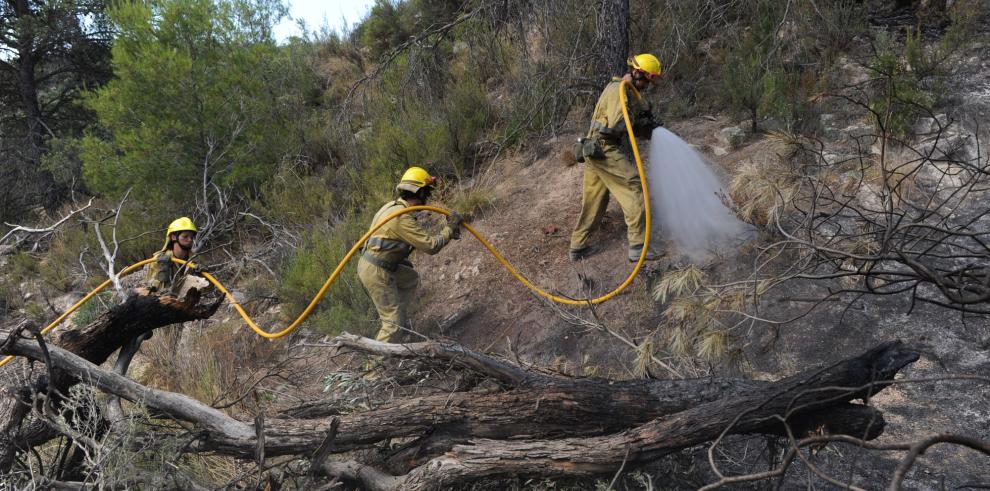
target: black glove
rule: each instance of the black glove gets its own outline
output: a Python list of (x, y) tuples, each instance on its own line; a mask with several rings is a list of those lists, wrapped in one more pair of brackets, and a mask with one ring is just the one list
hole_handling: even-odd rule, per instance
[(626, 129), (625, 118), (621, 118), (612, 128), (604, 128), (598, 131), (605, 140), (613, 144), (620, 142), (624, 138), (626, 138)]
[(461, 227), (464, 221), (464, 217), (456, 211), (452, 211), (447, 217), (447, 225), (451, 228), (452, 232), (451, 238), (455, 240), (460, 238)]
[(647, 108), (637, 113), (634, 123), (634, 130), (637, 136), (641, 138), (650, 139), (654, 129), (663, 125), (662, 121), (653, 113), (651, 108)]

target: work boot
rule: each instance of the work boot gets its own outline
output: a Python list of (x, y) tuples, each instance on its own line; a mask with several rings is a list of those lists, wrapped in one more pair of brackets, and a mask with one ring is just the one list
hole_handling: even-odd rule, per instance
[[(642, 252), (643, 246), (642, 244), (634, 246), (631, 246), (628, 251), (628, 257), (629, 261), (634, 263), (638, 261)], [(647, 251), (645, 259), (647, 261), (655, 261), (660, 259), (663, 255), (662, 253), (657, 251), (650, 247)]]
[(589, 256), (594, 252), (594, 248), (590, 245), (579, 249), (571, 249), (569, 252), (569, 257), (571, 261), (578, 261), (583, 259)]

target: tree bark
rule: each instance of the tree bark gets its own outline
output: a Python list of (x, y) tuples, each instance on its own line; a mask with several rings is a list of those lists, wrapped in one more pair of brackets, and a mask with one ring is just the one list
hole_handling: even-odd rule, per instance
[[(139, 294), (130, 296), (124, 303), (114, 307), (87, 326), (65, 330), (55, 335), (55, 344), (48, 349), (52, 353), (74, 353), (94, 366), (104, 363), (112, 353), (135, 338), (162, 326), (208, 318), (219, 308), (220, 302), (207, 306), (198, 306), (199, 294), (188, 295), (184, 300), (147, 294), (146, 290), (138, 289)], [(69, 388), (77, 382), (82, 373), (74, 369), (67, 370), (55, 364), (48, 373), (33, 378), (27, 386), (12, 386), (4, 388), (0, 403), (0, 461), (0, 471), (8, 472), (17, 452), (45, 443), (57, 434), (44, 423), (26, 421), (31, 397), (25, 399), (20, 395), (46, 391), (53, 398), (47, 402), (54, 408), (58, 407), (62, 395), (68, 393)], [(14, 347), (26, 344), (35, 344), (37, 357), (32, 359), (44, 360), (41, 347), (33, 341), (15, 338), (20, 333), (13, 333), (4, 344), (6, 354), (16, 354)]]
[(16, 40), (17, 59), (16, 64), (19, 90), (26, 121), (26, 145), (22, 148), (23, 158), (33, 166), (37, 166), (40, 162), (45, 137), (43, 117), (39, 101), (36, 77), (36, 66), (35, 47), (36, 37), (33, 26), (36, 22), (36, 14), (31, 8), (27, 0), (14, 0), (11, 6), (22, 26), (20, 34)]
[[(899, 341), (883, 344), (858, 357), (846, 360), (820, 370), (814, 370), (773, 383), (769, 387), (747, 391), (743, 394), (700, 405), (665, 418), (660, 418), (620, 433), (599, 437), (536, 441), (532, 440), (514, 441), (477, 440), (468, 445), (455, 446), (453, 450), (420, 466), (405, 476), (393, 478), (359, 464), (324, 461), (320, 466), (328, 475), (357, 480), (370, 489), (428, 489), (438, 486), (450, 486), (484, 478), (512, 476), (562, 476), (599, 475), (613, 473), (623, 465), (645, 463), (682, 449), (713, 440), (725, 434), (778, 432), (781, 422), (808, 415), (859, 398), (867, 399), (887, 386), (899, 370), (918, 359), (918, 354), (902, 347)], [(873, 429), (858, 437), (875, 436), (880, 430)]]
[(625, 72), (626, 62), (629, 52), (629, 0), (603, 0), (599, 11), (597, 27), (600, 62), (598, 76), (603, 81), (608, 80), (610, 76), (620, 75)]
[[(644, 382), (654, 386), (618, 383), (614, 390), (608, 381), (581, 380), (555, 384), (557, 377), (541, 375), (535, 385), (495, 394), (460, 393), (405, 399), (373, 411), (316, 420), (265, 419), (262, 446), (253, 423), (239, 421), (186, 396), (152, 389), (94, 365), (62, 349), (51, 347), (49, 360), (55, 369), (71, 372), (100, 389), (198, 426), (200, 439), (187, 447), (193, 451), (211, 451), (253, 459), (260, 451), (269, 456), (292, 454), (324, 456), (370, 445), (385, 438), (419, 436), (435, 448), (431, 452), (451, 450), (424, 463), (415, 455), (401, 467), (414, 467), (406, 476), (393, 477), (363, 464), (317, 461), (313, 466), (334, 477), (359, 480), (370, 489), (422, 489), (508, 475), (546, 476), (612, 473), (626, 462), (636, 465), (714, 439), (723, 434), (754, 433), (782, 435), (788, 430), (799, 436), (812, 430), (870, 439), (881, 434), (884, 423), (881, 413), (872, 408), (848, 403), (851, 399), (866, 398), (885, 387), (900, 369), (917, 359), (917, 355), (895, 343), (886, 343), (860, 356), (774, 383), (758, 383), (701, 396), (694, 392), (675, 405), (675, 393), (662, 400), (650, 391), (662, 386), (675, 392), (696, 391), (703, 381), (672, 381)], [(4, 347), (7, 352), (42, 360), (41, 346), (20, 338)], [(421, 343), (403, 352), (430, 349), (439, 354), (471, 353), (448, 343)], [(484, 355), (470, 354), (462, 358), (502, 373), (514, 373)], [(668, 414), (644, 422), (638, 412), (656, 414), (667, 410)]]

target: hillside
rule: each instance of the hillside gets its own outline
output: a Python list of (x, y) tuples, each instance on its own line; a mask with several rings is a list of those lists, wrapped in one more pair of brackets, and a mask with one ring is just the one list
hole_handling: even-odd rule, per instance
[[(271, 28), (285, 13), (280, 1), (163, 0), (143, 3), (28, 2), (22, 10), (0, 9), (0, 75), (0, 353), (19, 356), (0, 368), (0, 489), (575, 489), (977, 489), (990, 487), (990, 136), (990, 1), (875, 0), (830, 2), (588, 1), (378, 1), (350, 32), (308, 31), (284, 42), (272, 39)], [(664, 257), (647, 263), (623, 293), (596, 306), (562, 306), (531, 293), (467, 232), (435, 255), (413, 254), (419, 284), (410, 307), (412, 330), (378, 344), (379, 316), (352, 260), (311, 311), (307, 307), (410, 166), (424, 166), (440, 183), (428, 204), (459, 212), (530, 281), (556, 295), (586, 299), (611, 291), (628, 276), (626, 224), (614, 198), (592, 240), (597, 250), (581, 262), (568, 259), (569, 237), (580, 212), (584, 164), (574, 162), (573, 145), (586, 131), (597, 96), (610, 76), (629, 70), (627, 53), (655, 53), (662, 61), (658, 83), (643, 94), (665, 126), (699, 153), (725, 186), (719, 198), (750, 231), (744, 242), (700, 260), (665, 229), (654, 241)], [(121, 279), (121, 271), (165, 248), (179, 254), (183, 232), (200, 280), (225, 285), (230, 298), (211, 287), (175, 294), (155, 288), (143, 269)], [(104, 289), (56, 326), (50, 323), (109, 277)], [(444, 218), (420, 212), (418, 223), (436, 232)], [(196, 225), (165, 231), (183, 215)]]

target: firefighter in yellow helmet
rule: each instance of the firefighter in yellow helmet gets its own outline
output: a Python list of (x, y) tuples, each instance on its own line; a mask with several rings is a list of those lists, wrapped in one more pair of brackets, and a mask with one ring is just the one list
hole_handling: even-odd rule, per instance
[[(172, 257), (189, 261), (198, 229), (189, 217), (181, 217), (171, 222), (167, 229), (163, 248), (153, 256), (156, 261), (146, 266), (146, 275), (145, 284), (150, 291), (164, 294), (175, 295), (181, 297), (191, 288), (196, 288), (201, 291), (210, 286), (206, 279), (188, 276), (189, 269), (181, 266), (171, 261)], [(204, 270), (201, 266), (197, 266), (195, 272), (201, 274)]]
[[(381, 327), (376, 337), (379, 341), (388, 342), (394, 333), (403, 327), (409, 328), (408, 310), (418, 283), (418, 275), (408, 258), (414, 249), (431, 255), (436, 254), (453, 239), (458, 239), (463, 218), (454, 211), (447, 219), (447, 223), (438, 234), (432, 235), (421, 227), (412, 213), (404, 214), (388, 222), (377, 230), (366, 242), (358, 266), (358, 276), (374, 303), (381, 319)], [(410, 167), (403, 175), (396, 188), (399, 198), (385, 204), (374, 216), (372, 227), (388, 215), (407, 207), (425, 204), (430, 197), (436, 179), (421, 167)]]
[[(571, 237), (569, 256), (571, 260), (577, 261), (589, 255), (592, 251), (588, 237), (599, 225), (608, 205), (609, 195), (613, 196), (621, 207), (627, 227), (628, 259), (633, 262), (638, 261), (645, 241), (645, 208), (641, 182), (636, 168), (622, 147), (623, 142), (627, 142), (627, 131), (620, 100), (621, 81), (627, 80), (638, 90), (642, 91), (659, 82), (662, 71), (660, 60), (652, 54), (640, 54), (628, 59), (629, 70), (622, 78), (616, 77), (605, 87), (597, 102), (587, 136), (583, 139), (581, 160), (585, 163), (581, 213)], [(626, 97), (636, 136), (649, 138), (655, 128), (661, 124), (654, 118), (650, 105), (639, 103), (630, 92)], [(657, 260), (660, 254), (648, 248), (646, 260)]]

